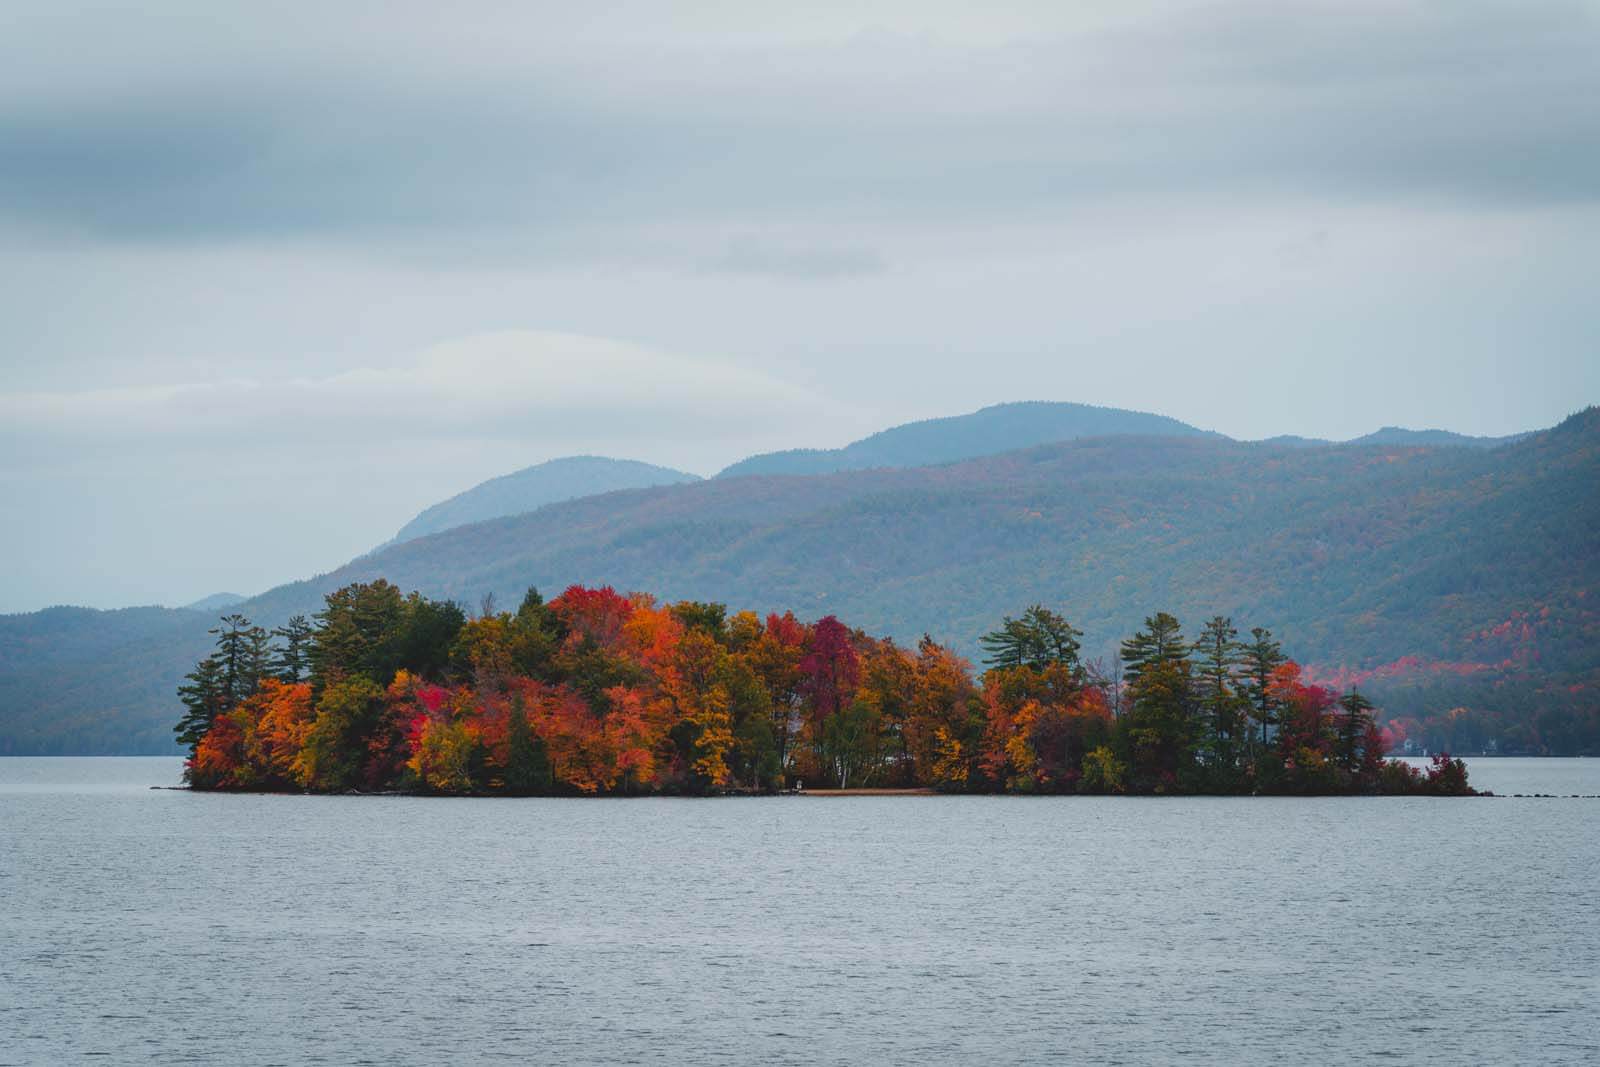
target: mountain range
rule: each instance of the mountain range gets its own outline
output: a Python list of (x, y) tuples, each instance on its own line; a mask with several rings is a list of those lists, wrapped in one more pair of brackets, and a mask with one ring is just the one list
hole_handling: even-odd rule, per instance
[[(1600, 685), (1596, 581), (1600, 578), (1600, 412), (1590, 409), (1549, 430), (1491, 448), (1407, 438), (1346, 444), (1239, 442), (1160, 417), (1073, 405), (1019, 404), (895, 429), (838, 450), (755, 457), (708, 480), (648, 466), (639, 476), (677, 481), (521, 507), (537, 497), (502, 493), (496, 506), (522, 510), (393, 542), (326, 575), (279, 587), (231, 608), (269, 626), (318, 609), (325, 592), (375, 576), (474, 606), (487, 594), (512, 605), (530, 584), (554, 593), (569, 583), (601, 584), (813, 617), (833, 613), (910, 643), (926, 632), (973, 655), (978, 635), (1037, 600), (1061, 610), (1085, 631), (1085, 651), (1105, 658), (1146, 613), (1171, 609), (1193, 628), (1214, 612), (1275, 630), (1289, 651), (1327, 678), (1361, 683), (1402, 702), (1522, 706), (1535, 699), (1592, 700)], [(0, 753), (170, 751), (175, 685), (209, 645), (215, 614), (179, 609), (57, 609), (0, 618)], [(797, 473), (795, 463), (839, 468)]]
[(717, 477), (777, 474), (805, 475), (877, 468), (913, 467), (952, 462), (1054, 442), (1109, 435), (1222, 437), (1166, 416), (1066, 402), (1017, 402), (990, 406), (971, 414), (918, 421), (885, 430), (835, 450), (796, 449), (753, 456), (726, 467)]
[(1389, 426), (1345, 442), (1336, 442), (1326, 439), (1287, 435), (1270, 438), (1262, 443), (1304, 447), (1321, 447), (1340, 443), (1352, 445), (1389, 444), (1427, 446), (1448, 446), (1494, 448), (1524, 439), (1531, 434), (1522, 433), (1498, 437), (1466, 435), (1439, 429), (1418, 430)]
[(399, 530), (391, 543), (399, 543), (477, 521), (536, 510), (548, 504), (607, 492), (699, 481), (697, 475), (637, 461), (591, 456), (575, 456), (548, 461), (487, 481), (422, 511)]

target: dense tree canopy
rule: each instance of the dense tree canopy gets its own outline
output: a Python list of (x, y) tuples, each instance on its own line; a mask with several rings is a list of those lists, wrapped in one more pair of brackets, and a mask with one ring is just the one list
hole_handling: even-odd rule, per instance
[[(455, 604), (408, 594), (382, 579), (334, 591), (313, 625), (301, 619), (277, 632), (281, 647), (239, 615), (224, 617), (214, 652), (199, 663), (179, 692), (186, 711), (175, 732), (191, 750), (187, 778), (197, 789), (360, 790), (518, 794), (773, 791), (804, 781), (815, 787), (878, 786), (1037, 793), (1460, 792), (1467, 788), (1460, 761), (1443, 761), (1426, 776), (1382, 758), (1387, 743), (1366, 697), (1310, 685), (1263, 630), (1241, 646), (1230, 619), (1212, 618), (1193, 647), (1183, 640), (1177, 618), (1160, 612), (1125, 643), (1121, 675), (1108, 678), (1079, 662), (1075, 629), (1060, 615), (1037, 604), (991, 634), (992, 666), (978, 679), (959, 655), (925, 637), (914, 651), (849, 627), (832, 615), (807, 624), (790, 615), (729, 614), (725, 606), (574, 586), (548, 604), (531, 589), (514, 613), (485, 608), (473, 618)], [(1256, 707), (1271, 709), (1258, 736), (1246, 715)]]

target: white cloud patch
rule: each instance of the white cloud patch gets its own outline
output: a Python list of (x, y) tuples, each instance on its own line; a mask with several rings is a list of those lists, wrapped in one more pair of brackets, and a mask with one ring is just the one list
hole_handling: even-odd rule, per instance
[(261, 444), (443, 438), (505, 438), (635, 446), (669, 438), (684, 442), (686, 427), (693, 427), (707, 453), (726, 451), (732, 460), (741, 442), (766, 440), (805, 421), (843, 418), (846, 435), (859, 424), (851, 412), (811, 391), (747, 367), (679, 355), (603, 338), (537, 331), (505, 331), (452, 340), (425, 350), (415, 361), (399, 366), (357, 368), (318, 378), (302, 377), (275, 381), (241, 380), (84, 390), (0, 394), (0, 415), (7, 437), (71, 447), (123, 442), (147, 448), (154, 444)]

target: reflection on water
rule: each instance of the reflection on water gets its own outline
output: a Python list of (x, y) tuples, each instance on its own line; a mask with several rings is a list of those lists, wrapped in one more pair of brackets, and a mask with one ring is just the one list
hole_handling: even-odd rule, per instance
[[(555, 1062), (870, 1063), (1182, 1060), (1221, 1063), (1337, 1062), (1388, 1053), (1402, 1062), (1585, 1062), (1600, 1056), (1594, 1006), (1600, 963), (1600, 800), (1312, 799), (922, 798), (575, 801), (193, 795), (147, 788), (176, 781), (177, 760), (0, 759), (0, 1063), (53, 1063), (102, 1052), (115, 1062)], [(1600, 760), (1470, 760), (1474, 784), (1500, 792), (1600, 793)]]

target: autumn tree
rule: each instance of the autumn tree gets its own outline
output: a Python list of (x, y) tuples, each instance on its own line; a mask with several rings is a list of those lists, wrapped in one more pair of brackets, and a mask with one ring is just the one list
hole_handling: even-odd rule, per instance
[(856, 699), (865, 703), (871, 714), (874, 737), (872, 766), (856, 776), (861, 779), (869, 777), (877, 784), (911, 784), (914, 780), (914, 766), (908, 736), (916, 685), (916, 666), (913, 657), (891, 639), (875, 640), (868, 639), (862, 649), (860, 678)]
[(972, 680), (969, 663), (925, 634), (917, 646), (912, 703), (905, 729), (907, 745), (913, 759), (915, 780), (942, 790), (963, 791), (977, 787), (986, 721), (983, 703)]
[(297, 767), (297, 775), (305, 786), (324, 791), (339, 791), (362, 785), (361, 773), (366, 756), (366, 740), (382, 713), (383, 691), (369, 678), (357, 675), (341, 678), (323, 689), (316, 703), (316, 713), (307, 731)]
[(198, 789), (221, 790), (250, 788), (253, 777), (246, 750), (247, 717), (238, 716), (231, 710), (218, 716), (196, 746), (186, 768), (186, 778), (191, 786)]
[(661, 684), (676, 706), (689, 765), (701, 788), (726, 786), (733, 782), (733, 773), (729, 763), (734, 744), (732, 699), (724, 680), (726, 676), (726, 653), (704, 627), (680, 631), (674, 656), (662, 672)]
[[(228, 616), (215, 632), (217, 644), (179, 687), (185, 711), (175, 733), (191, 749), (185, 775), (200, 789), (399, 789), (447, 793), (590, 794), (774, 788), (791, 772), (841, 785), (924, 785), (949, 791), (1132, 793), (1258, 790), (1282, 792), (1457, 792), (1466, 788), (1456, 760), (1424, 773), (1384, 760), (1385, 740), (1364, 697), (1312, 685), (1263, 629), (1241, 648), (1229, 619), (1212, 618), (1191, 650), (1172, 615), (1156, 614), (1122, 646), (1128, 696), (1120, 719), (1112, 714), (1113, 680), (1078, 660), (1077, 631), (1041, 607), (1006, 621), (979, 690), (968, 662), (925, 635), (914, 652), (850, 629), (832, 615), (808, 626), (790, 614), (759, 616), (697, 601), (663, 605), (650, 596), (573, 586), (548, 605), (531, 589), (515, 613), (486, 610), (469, 620), (459, 608), (375, 581), (337, 590), (313, 626), (300, 619), (276, 632), (286, 643), (272, 655), (268, 635), (241, 616)], [(1245, 766), (1236, 759), (1245, 706), (1269, 710), (1278, 737)], [(1471, 711), (1447, 713), (1459, 736), (1476, 737)]]
[(531, 589), (516, 614), (502, 613), (466, 620), (454, 636), (448, 654), (450, 667), (458, 676), (469, 677), (479, 688), (496, 689), (518, 677), (554, 681), (560, 672), (555, 663), (565, 632), (554, 615), (539, 598), (536, 590)]
[(805, 654), (798, 664), (800, 688), (809, 706), (807, 735), (814, 753), (818, 754), (825, 769), (827, 761), (819, 751), (830, 718), (843, 712), (853, 700), (860, 673), (860, 663), (850, 630), (830, 614), (810, 628)]
[(287, 683), (268, 678), (248, 704), (255, 720), (249, 756), (256, 766), (263, 783), (279, 787), (298, 787), (304, 784), (299, 778), (296, 764), (314, 717), (309, 682)]
[(760, 680), (769, 697), (769, 716), (780, 776), (787, 774), (794, 757), (795, 741), (800, 729), (805, 686), (800, 664), (806, 658), (807, 628), (791, 613), (768, 615), (764, 623), (758, 623), (753, 616), (736, 616), (730, 629), (730, 638), (740, 650), (740, 655)]

